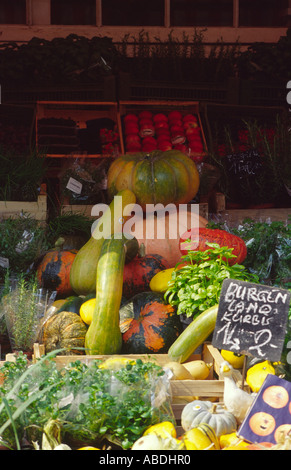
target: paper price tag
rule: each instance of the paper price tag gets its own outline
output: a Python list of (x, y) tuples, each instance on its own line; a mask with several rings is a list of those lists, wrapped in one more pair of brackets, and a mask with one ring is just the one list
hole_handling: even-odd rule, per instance
[(4, 268), (9, 268), (9, 260), (8, 258), (0, 257), (0, 266)]
[(73, 192), (77, 194), (81, 194), (82, 190), (82, 183), (81, 183), (75, 179), (71, 177), (70, 177), (68, 182), (66, 188)]

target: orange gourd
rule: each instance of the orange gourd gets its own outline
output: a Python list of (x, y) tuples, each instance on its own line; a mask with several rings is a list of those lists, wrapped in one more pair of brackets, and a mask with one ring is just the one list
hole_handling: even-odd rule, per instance
[(57, 291), (58, 294), (62, 296), (67, 296), (73, 293), (70, 281), (70, 271), (77, 252), (76, 250), (62, 250), (57, 248), (48, 252), (47, 252), (39, 264), (36, 271), (37, 276), (40, 286), (48, 289)]

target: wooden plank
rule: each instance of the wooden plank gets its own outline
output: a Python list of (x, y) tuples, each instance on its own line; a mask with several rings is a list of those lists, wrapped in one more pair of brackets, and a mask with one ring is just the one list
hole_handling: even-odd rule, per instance
[(233, 225), (235, 226), (242, 223), (244, 219), (249, 218), (255, 221), (265, 222), (274, 221), (279, 221), (286, 222), (291, 214), (291, 208), (270, 208), (266, 209), (248, 209), (226, 210), (220, 211), (221, 219), (226, 221), (230, 226)]
[(45, 221), (47, 217), (47, 195), (38, 195), (37, 201), (33, 202), (21, 201), (0, 201), (0, 217), (4, 218), (14, 217), (18, 217), (22, 213), (28, 213), (37, 220)]
[(224, 382), (223, 380), (209, 380), (172, 380), (170, 381), (172, 396), (186, 396), (211, 397), (215, 397), (219, 398), (223, 396)]

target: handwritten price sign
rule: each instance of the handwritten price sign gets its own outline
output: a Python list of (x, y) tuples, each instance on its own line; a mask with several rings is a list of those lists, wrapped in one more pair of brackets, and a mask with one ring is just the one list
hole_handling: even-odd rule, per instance
[(271, 361), (280, 361), (286, 333), (286, 329), (290, 300), (290, 294), (287, 290), (243, 281), (228, 279), (223, 282), (220, 298), (216, 324), (213, 335), (212, 344), (217, 348), (230, 350), (234, 352), (270, 360)]

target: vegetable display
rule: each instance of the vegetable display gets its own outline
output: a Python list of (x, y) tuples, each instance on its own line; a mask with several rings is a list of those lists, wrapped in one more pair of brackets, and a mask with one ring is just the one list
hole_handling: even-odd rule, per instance
[[(150, 426), (163, 421), (174, 421), (170, 405), (170, 398), (168, 386), (163, 369), (153, 362), (143, 362), (141, 358), (115, 370), (102, 367), (102, 360), (93, 360), (90, 365), (77, 361), (68, 363), (66, 367), (59, 369), (54, 360), (54, 356), (50, 353), (31, 366), (27, 363), (26, 356), (18, 356), (15, 363), (7, 362), (0, 368), (0, 376), (4, 377), (4, 382), (0, 386), (0, 426), (1, 444), (13, 448), (18, 448), (19, 442), (25, 434), (26, 440), (31, 443), (32, 448), (41, 443), (44, 429), (49, 420), (53, 419), (58, 425), (64, 443), (80, 448), (87, 445), (101, 448), (104, 441), (108, 446), (116, 445), (123, 449), (129, 449), (133, 444)], [(9, 406), (15, 427), (13, 432), (4, 404), (5, 400), (9, 401)], [(156, 400), (159, 391), (163, 396)]]

